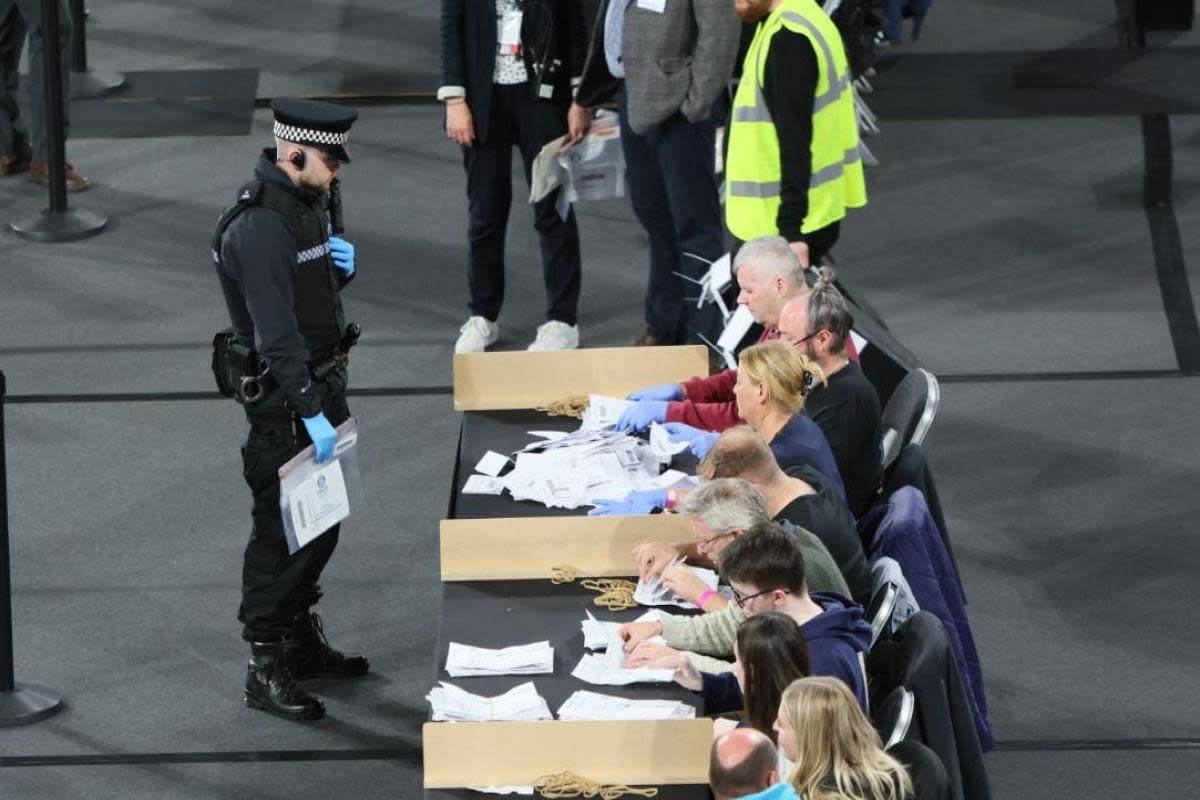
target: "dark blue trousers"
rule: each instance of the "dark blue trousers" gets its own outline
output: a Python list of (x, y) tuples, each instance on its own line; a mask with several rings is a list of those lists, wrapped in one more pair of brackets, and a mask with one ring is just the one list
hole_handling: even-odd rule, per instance
[(649, 332), (663, 344), (702, 343), (701, 335), (715, 344), (724, 326), (717, 306), (710, 303), (697, 309), (698, 286), (679, 274), (698, 280), (708, 271), (708, 263), (725, 254), (724, 225), (715, 173), (715, 133), (719, 116), (695, 125), (678, 113), (638, 136), (627, 125), (626, 100), (623, 91), (620, 96), (621, 135), (626, 166), (626, 180), (633, 209), (650, 240), (650, 269), (645, 301), (645, 321)]
[[(489, 124), (486, 138), (463, 150), (469, 205), (469, 279), (471, 313), (495, 321), (500, 313), (505, 287), (505, 238), (512, 197), (512, 151), (515, 146), (522, 156), (527, 184), (531, 175), (531, 163), (544, 145), (567, 131), (565, 110), (559, 105), (533, 98), (528, 84), (492, 86)], [(581, 280), (581, 261), (579, 235), (573, 207), (564, 221), (555, 210), (559, 189), (534, 205), (534, 226), (539, 236), (546, 301), (546, 319), (575, 325)]]

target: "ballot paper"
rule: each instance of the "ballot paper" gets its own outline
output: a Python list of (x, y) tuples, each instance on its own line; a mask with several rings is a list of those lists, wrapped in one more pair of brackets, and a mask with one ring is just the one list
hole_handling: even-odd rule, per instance
[(509, 463), (509, 457), (496, 452), (489, 450), (480, 460), (475, 466), (475, 471), (486, 476), (497, 477)]
[(553, 719), (549, 707), (532, 682), (526, 682), (496, 697), (485, 697), (467, 692), (450, 683), (440, 682), (439, 686), (432, 689), (426, 697), (432, 708), (432, 721), (488, 721)]
[(332, 460), (319, 465), (314, 459), (315, 449), (310, 445), (278, 469), (280, 513), (289, 553), (294, 553), (344, 519), (364, 504), (364, 496), (357, 456), (357, 418), (350, 418), (337, 427)]
[(670, 439), (670, 435), (665, 427), (656, 422), (651, 424), (649, 431), (649, 441), (651, 451), (660, 458), (667, 459), (687, 449), (688, 441), (675, 442)]
[[(619, 622), (597, 620), (589, 610), (584, 610), (588, 618), (580, 622), (584, 638), (584, 645), (587, 650), (603, 650), (607, 648), (611, 640), (616, 636), (616, 632), (623, 623)], [(660, 610), (652, 609), (639, 617), (633, 622), (661, 621), (672, 616)], [(650, 641), (665, 642), (661, 637), (652, 637)]]
[(571, 674), (575, 678), (594, 685), (626, 685), (635, 683), (652, 682), (666, 683), (673, 680), (675, 669), (657, 669), (643, 668), (629, 669), (614, 667), (605, 655), (585, 653)]
[(656, 488), (663, 489), (671, 487), (682, 482), (690, 484), (696, 484), (695, 478), (680, 471), (671, 469), (666, 471), (651, 482), (651, 488)]
[[(663, 584), (662, 577), (658, 575), (649, 580), (640, 579), (634, 593), (634, 598), (640, 605), (649, 606), (675, 605), (684, 608), (693, 609), (698, 608), (695, 604), (680, 597), (673, 591)], [(704, 582), (707, 587), (715, 591), (718, 584), (718, 575), (715, 571), (688, 565), (684, 566), (691, 571)], [(674, 566), (682, 564), (682, 558), (676, 558), (667, 566)]]
[(515, 795), (532, 796), (535, 788), (531, 785), (494, 785), (496, 786), (476, 787), (466, 787), (471, 791), (485, 794), (498, 795)]
[(514, 454), (514, 468), (499, 479), (515, 500), (538, 502), (548, 507), (572, 509), (595, 504), (597, 500), (620, 499), (636, 490), (660, 488), (677, 483), (682, 472), (668, 477), (665, 484), (659, 475), (660, 461), (643, 441), (629, 434), (608, 430), (581, 430), (551, 440), (542, 439), (527, 446)]
[(462, 494), (478, 494), (499, 495), (503, 493), (505, 487), (502, 479), (483, 475), (471, 475), (468, 478), (461, 491)]
[(728, 321), (725, 328), (717, 342), (717, 346), (720, 350), (731, 353), (735, 351), (738, 345), (747, 334), (754, 322), (754, 319), (747, 305), (739, 305)]
[(601, 395), (590, 394), (588, 408), (584, 411), (580, 430), (600, 430), (612, 427), (632, 404), (632, 402), (624, 399)]
[(695, 708), (683, 702), (655, 699), (635, 700), (578, 689), (558, 708), (557, 715), (560, 720), (567, 721), (624, 720), (691, 719), (696, 717)]
[(445, 669), (451, 677), (534, 674), (547, 674), (553, 672), (553, 649), (547, 640), (534, 643), (498, 649), (480, 648), (453, 642), (449, 646)]

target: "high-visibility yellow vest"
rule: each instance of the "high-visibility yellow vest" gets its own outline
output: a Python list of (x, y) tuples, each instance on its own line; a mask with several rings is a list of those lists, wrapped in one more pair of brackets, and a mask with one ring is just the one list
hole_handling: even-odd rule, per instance
[(819, 72), (813, 109), (812, 166), (808, 194), (808, 211), (800, 232), (806, 233), (821, 229), (844, 217), (847, 209), (866, 205), (866, 189), (860, 153), (858, 127), (847, 60), (839, 30), (814, 0), (785, 0), (760, 25), (745, 58), (742, 77), (734, 100), (725, 175), (726, 224), (733, 234), (744, 241), (767, 235), (788, 235), (793, 232), (778, 230), (777, 216), (780, 205), (781, 167), (778, 136), (763, 94), (765, 66), (771, 38), (784, 27), (809, 39), (817, 56)]

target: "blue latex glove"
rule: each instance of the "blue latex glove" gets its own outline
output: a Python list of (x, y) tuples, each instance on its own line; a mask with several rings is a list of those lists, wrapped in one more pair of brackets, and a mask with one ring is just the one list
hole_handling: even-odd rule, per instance
[(622, 500), (596, 500), (596, 507), (588, 512), (588, 516), (633, 515), (641, 515), (650, 513), (653, 509), (665, 507), (667, 500), (667, 489), (653, 489), (647, 490), (635, 491), (629, 494)]
[(335, 430), (322, 411), (312, 417), (302, 419), (315, 450), (315, 463), (325, 463), (332, 458), (336, 441), (336, 434)]
[(355, 247), (347, 241), (339, 237), (332, 236), (328, 239), (330, 247), (332, 260), (337, 268), (348, 278), (355, 273)]
[(719, 437), (719, 433), (703, 431), (692, 426), (677, 422), (673, 422), (662, 425), (669, 435), (671, 441), (677, 442), (684, 441), (688, 442), (689, 450), (699, 459), (703, 459)]
[(644, 400), (632, 404), (622, 415), (615, 425), (617, 431), (645, 432), (653, 422), (661, 423), (665, 421), (667, 410), (667, 402)]
[(668, 384), (647, 387), (634, 392), (627, 396), (629, 400), (642, 401), (646, 400), (667, 402), (674, 401), (681, 401), (685, 399), (684, 393), (681, 386), (677, 384)]

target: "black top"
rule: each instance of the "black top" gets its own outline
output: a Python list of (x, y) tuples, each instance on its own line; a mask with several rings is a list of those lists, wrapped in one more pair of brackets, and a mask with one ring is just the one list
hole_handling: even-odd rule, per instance
[(828, 377), (828, 386), (815, 385), (806, 398), (805, 410), (821, 429), (833, 453), (845, 486), (847, 501), (856, 517), (862, 515), (874, 499), (881, 480), (881, 407), (877, 392), (858, 365), (851, 361)]
[(764, 68), (763, 91), (765, 101), (775, 127), (779, 144), (781, 168), (781, 203), (777, 216), (778, 232), (790, 242), (806, 241), (817, 254), (826, 252), (837, 237), (838, 222), (817, 231), (802, 234), (801, 229), (808, 212), (808, 192), (812, 163), (811, 147), (813, 134), (812, 115), (819, 74), (817, 55), (809, 39), (784, 27), (772, 36)]
[(832, 483), (819, 471), (807, 464), (787, 469), (789, 475), (799, 478), (812, 486), (817, 493), (798, 497), (778, 512), (774, 517), (775, 521), (786, 520), (813, 533), (824, 543), (846, 580), (855, 602), (864, 606), (869, 602), (872, 586), (870, 568), (864, 553), (853, 516), (839, 497)]

